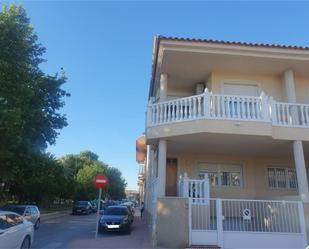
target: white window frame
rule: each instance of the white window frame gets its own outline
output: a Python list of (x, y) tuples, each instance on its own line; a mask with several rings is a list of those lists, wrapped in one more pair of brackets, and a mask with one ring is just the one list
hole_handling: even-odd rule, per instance
[[(266, 175), (267, 185), (269, 189), (276, 190), (276, 189), (281, 190), (288, 190), (288, 189), (292, 190), (296, 190), (298, 189), (298, 185), (297, 176), (296, 177), (296, 187), (294, 188), (290, 186), (289, 177), (288, 175), (289, 171), (289, 170), (293, 170), (295, 173), (296, 176), (296, 169), (291, 167), (269, 166), (267, 166), (266, 171)], [(286, 187), (279, 187), (278, 184), (278, 176), (276, 172), (277, 169), (283, 169), (285, 172), (285, 183)], [(275, 169), (275, 180), (276, 186), (274, 187), (270, 186), (269, 183), (269, 177), (268, 170), (271, 169)]]
[[(198, 177), (200, 177), (200, 174), (204, 174), (207, 173), (208, 175), (212, 173), (216, 173), (218, 177), (218, 184), (216, 185), (211, 185), (211, 182), (210, 185), (211, 187), (230, 188), (241, 188), (244, 186), (243, 175), (243, 167), (241, 164), (221, 163), (205, 163), (201, 162), (198, 164), (203, 164), (207, 165), (207, 164), (211, 165), (215, 165), (217, 170), (210, 170), (204, 169), (201, 167), (199, 167)], [(221, 174), (222, 172), (235, 173), (239, 173), (240, 175), (240, 185), (222, 185)], [(225, 165), (226, 166), (235, 166), (239, 167), (239, 171), (235, 171), (231, 170), (228, 171), (224, 170)], [(231, 184), (232, 180), (230, 177), (230, 182)]]

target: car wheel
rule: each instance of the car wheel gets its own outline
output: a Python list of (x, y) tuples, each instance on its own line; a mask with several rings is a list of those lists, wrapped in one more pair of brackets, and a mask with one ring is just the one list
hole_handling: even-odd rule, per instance
[(30, 237), (28, 236), (24, 238), (23, 243), (22, 241), (21, 249), (29, 249), (31, 244), (30, 239)]
[(129, 227), (126, 229), (126, 234), (131, 234), (131, 226), (127, 226)]
[(35, 224), (34, 227), (36, 230), (39, 228), (40, 224), (40, 219), (38, 219)]

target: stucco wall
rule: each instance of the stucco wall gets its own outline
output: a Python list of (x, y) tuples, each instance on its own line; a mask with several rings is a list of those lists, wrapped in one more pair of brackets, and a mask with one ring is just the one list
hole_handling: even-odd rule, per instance
[[(265, 92), (266, 95), (271, 96), (276, 100), (279, 101), (287, 102), (287, 97), (286, 97), (284, 84), (282, 82), (282, 75), (271, 75), (249, 74), (243, 74), (230, 72), (216, 71), (209, 74), (209, 76), (205, 80), (205, 85), (214, 93), (218, 94), (223, 93), (223, 84), (224, 82), (228, 83), (231, 82), (239, 84), (254, 84), (258, 85), (259, 89)], [(171, 96), (178, 96), (180, 97), (193, 95), (195, 86), (195, 83), (189, 82), (186, 83), (181, 81), (181, 83), (177, 84), (182, 79), (171, 79), (170, 84), (168, 84), (167, 94)], [(296, 74), (294, 78), (296, 94), (297, 102), (301, 103), (305, 103), (309, 104), (309, 78), (299, 77)]]
[(188, 212), (188, 198), (182, 198), (166, 197), (164, 198), (158, 198), (157, 207), (157, 216), (156, 237), (157, 245), (158, 247), (179, 248), (184, 248), (188, 245), (189, 241)]
[(178, 177), (186, 172), (190, 178), (198, 179), (199, 171), (204, 169), (199, 163), (212, 163), (235, 164), (242, 166), (243, 180), (243, 185), (240, 187), (236, 187), (212, 186), (210, 192), (210, 196), (214, 198), (218, 197), (223, 198), (235, 198), (239, 199), (243, 198), (248, 199), (277, 199), (298, 200), (298, 194), (297, 190), (287, 189), (272, 189), (268, 187), (267, 176), (267, 167), (294, 167), (293, 159), (288, 157), (272, 158), (267, 158), (238, 155), (231, 155), (201, 154), (203, 155), (195, 154), (182, 154), (178, 155), (171, 155), (178, 158)]
[(295, 82), (296, 98), (298, 103), (302, 103), (309, 104), (309, 78), (299, 77), (295, 77)]

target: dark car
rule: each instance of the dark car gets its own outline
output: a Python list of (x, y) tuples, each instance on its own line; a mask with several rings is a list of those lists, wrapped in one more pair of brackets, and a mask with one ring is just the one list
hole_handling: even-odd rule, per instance
[(106, 201), (104, 201), (101, 206), (100, 208), (101, 210), (105, 210), (107, 207), (116, 205), (114, 201), (110, 200)]
[(100, 219), (99, 224), (99, 230), (97, 230), (101, 233), (107, 231), (113, 231), (124, 232), (130, 235), (131, 231), (130, 213), (129, 210), (124, 206), (109, 206), (104, 210), (103, 214)]
[(96, 203), (91, 201), (90, 203), (91, 205), (92, 212), (95, 213), (97, 212), (97, 207)]
[(134, 208), (133, 210), (132, 206), (124, 204), (119, 205), (122, 206), (123, 206), (127, 208), (129, 212), (130, 222), (133, 223), (134, 219)]
[(78, 201), (74, 203), (72, 210), (72, 215), (81, 214), (89, 214), (93, 212), (93, 209), (91, 203), (88, 201)]
[(14, 212), (22, 216), (23, 216), (23, 218), (33, 223), (35, 229), (38, 229), (40, 225), (40, 212), (37, 206), (33, 205), (25, 205), (12, 204), (2, 207), (1, 210), (3, 210), (13, 212)]

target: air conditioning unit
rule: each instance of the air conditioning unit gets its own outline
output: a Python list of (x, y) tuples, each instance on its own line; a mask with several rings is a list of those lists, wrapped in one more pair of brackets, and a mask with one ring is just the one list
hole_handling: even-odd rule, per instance
[(200, 82), (198, 83), (196, 83), (195, 88), (195, 94), (198, 95), (203, 93), (205, 88), (205, 87), (204, 83)]

